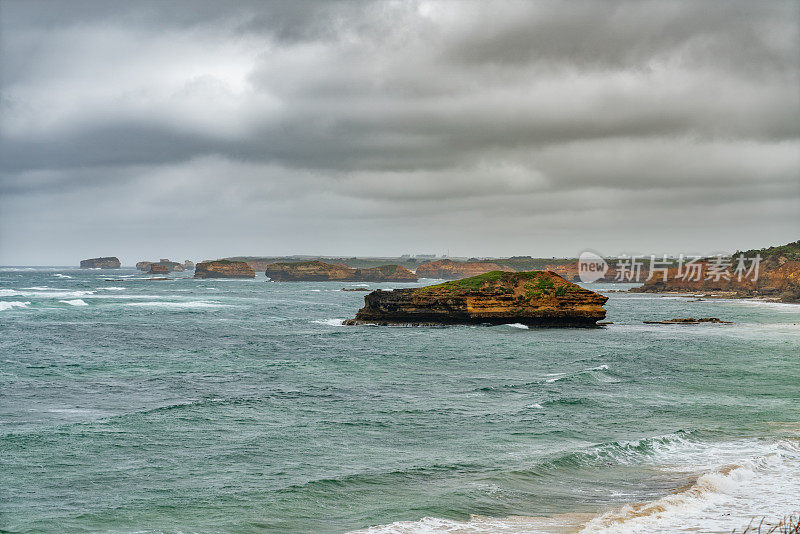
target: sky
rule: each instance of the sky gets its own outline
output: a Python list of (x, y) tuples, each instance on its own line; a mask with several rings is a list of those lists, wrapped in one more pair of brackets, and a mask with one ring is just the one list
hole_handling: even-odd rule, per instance
[(128, 266), (141, 259), (200, 259), (239, 255), (387, 255), (431, 253), (459, 256), (576, 256), (586, 248), (605, 254), (716, 253), (785, 243), (800, 239), (800, 1), (386, 1), (366, 2), (70, 1), (0, 0), (0, 265), (76, 265), (81, 258), (116, 255)]

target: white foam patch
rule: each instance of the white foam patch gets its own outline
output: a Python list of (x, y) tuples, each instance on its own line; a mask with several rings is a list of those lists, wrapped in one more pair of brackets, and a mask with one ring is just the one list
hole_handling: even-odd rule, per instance
[(25, 308), (30, 305), (29, 301), (24, 302), (16, 301), (0, 301), (0, 311), (10, 310), (16, 308)]
[(56, 298), (77, 298), (89, 296), (94, 294), (94, 291), (73, 291), (55, 290), (33, 291), (29, 291), (10, 289), (0, 289), (0, 296), (16, 296), (33, 297)]
[(514, 328), (528, 330), (529, 328), (528, 326), (520, 323), (511, 323), (509, 324), (503, 325), (506, 326)]
[(124, 287), (118, 287), (113, 286), (109, 287), (103, 287), (98, 289), (109, 291), (123, 291), (127, 289)]
[(330, 318), (332, 319), (318, 320), (313, 321), (314, 323), (319, 324), (331, 326), (343, 326), (345, 319), (334, 318)]
[(84, 300), (80, 299), (74, 299), (72, 300), (62, 300), (58, 301), (72, 306), (86, 306), (88, 305)]
[(144, 302), (128, 303), (127, 306), (142, 307), (187, 309), (204, 308), (215, 308), (232, 307), (231, 305), (227, 305), (211, 301), (171, 302)]
[(72, 278), (72, 276), (66, 275), (59, 273), (55, 273), (54, 276), (60, 278), (67, 279)]

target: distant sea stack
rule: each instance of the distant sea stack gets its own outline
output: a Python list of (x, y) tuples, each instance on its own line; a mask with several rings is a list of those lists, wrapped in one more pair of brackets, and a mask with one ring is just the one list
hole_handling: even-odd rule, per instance
[(455, 280), (479, 275), (494, 271), (500, 271), (513, 272), (516, 270), (510, 267), (491, 262), (458, 262), (448, 259), (444, 259), (423, 264), (416, 268), (416, 275), (421, 278), (427, 278)]
[(374, 282), (413, 282), (417, 280), (417, 276), (409, 270), (397, 265), (386, 265), (372, 268), (360, 269), (352, 268), (342, 264), (329, 264), (316, 260), (299, 262), (278, 262), (267, 265), (265, 273), (272, 281), (351, 281)]
[(158, 262), (144, 261), (137, 262), (136, 267), (139, 270), (146, 271), (150, 271), (153, 265), (159, 265), (167, 269), (166, 271), (160, 269), (156, 272), (162, 272), (183, 271), (185, 268), (184, 264), (172, 261), (166, 258), (161, 258)]
[(147, 274), (167, 274), (171, 271), (168, 267), (159, 263), (151, 263), (149, 271), (148, 269)]
[(365, 296), (365, 305), (348, 324), (376, 323), (381, 325), (398, 324), (502, 324), (519, 323), (530, 326), (596, 326), (596, 322), (605, 318), (606, 312), (603, 307), (607, 297), (585, 289), (564, 279), (553, 272), (543, 271), (515, 272), (493, 271), (478, 276), (426, 287), (376, 291)]
[(117, 269), (121, 267), (120, 260), (116, 257), (100, 257), (98, 258), (94, 258), (82, 260), (80, 262), (80, 268), (94, 268), (113, 269)]
[(255, 271), (245, 262), (232, 261), (226, 260), (216, 260), (212, 261), (198, 263), (195, 267), (195, 271), (194, 278), (255, 278)]
[[(668, 269), (665, 281), (663, 272), (655, 275), (641, 286), (629, 290), (633, 292), (664, 293), (670, 292), (687, 293), (708, 293), (726, 297), (743, 298), (751, 297), (768, 299), (791, 303), (800, 303), (800, 241), (781, 246), (736, 253), (728, 258), (722, 259), (730, 264), (726, 274), (722, 276), (715, 272), (717, 267), (713, 261), (698, 262), (698, 273), (690, 273), (684, 266), (684, 273), (679, 273), (677, 268)], [(758, 265), (758, 275), (736, 272), (740, 254), (745, 260), (745, 267), (749, 269), (752, 265), (750, 260), (758, 255), (762, 258)]]

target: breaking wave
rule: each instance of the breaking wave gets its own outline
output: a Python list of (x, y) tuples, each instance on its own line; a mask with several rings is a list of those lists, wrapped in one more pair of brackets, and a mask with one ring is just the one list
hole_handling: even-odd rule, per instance
[(0, 311), (9, 310), (15, 308), (25, 308), (30, 305), (29, 301), (24, 302), (16, 301), (0, 301)]

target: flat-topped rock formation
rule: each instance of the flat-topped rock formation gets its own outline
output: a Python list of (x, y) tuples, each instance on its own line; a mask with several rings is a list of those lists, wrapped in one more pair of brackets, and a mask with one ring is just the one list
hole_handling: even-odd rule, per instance
[(265, 273), (272, 281), (351, 281), (374, 282), (413, 282), (417, 280), (417, 276), (409, 270), (397, 265), (386, 265), (372, 268), (356, 269), (343, 264), (329, 264), (316, 260), (299, 262), (279, 262), (270, 264), (265, 268)]
[(421, 278), (427, 278), (455, 280), (479, 275), (494, 271), (500, 271), (515, 272), (515, 269), (510, 267), (491, 262), (458, 262), (448, 259), (444, 259), (423, 264), (416, 268), (416, 275)]
[(86, 259), (80, 261), (80, 268), (92, 268), (115, 269), (122, 267), (120, 261), (117, 257), (99, 257), (97, 258)]
[(365, 305), (348, 324), (376, 323), (381, 325), (396, 324), (500, 324), (519, 323), (531, 326), (595, 326), (597, 322), (605, 318), (606, 312), (603, 307), (607, 297), (582, 288), (551, 272), (545, 271), (515, 272), (494, 271), (477, 276), (420, 288), (396, 289), (392, 291), (375, 291), (365, 296)]
[(195, 267), (195, 271), (194, 278), (255, 278), (255, 271), (245, 262), (232, 261), (226, 260), (216, 260), (198, 263)]
[[(166, 268), (168, 270), (166, 272), (179, 271), (184, 271), (184, 264), (177, 262), (172, 261), (168, 259), (162, 258), (158, 262), (144, 261), (137, 262), (136, 266), (138, 270), (147, 271), (151, 270), (152, 265), (158, 264)], [(157, 272), (163, 272), (165, 271), (160, 270)], [(192, 266), (193, 269), (193, 263)]]
[(385, 265), (372, 268), (356, 269), (351, 281), (376, 282), (415, 282), (419, 279), (415, 273), (403, 267), (396, 265)]
[(151, 263), (150, 268), (147, 272), (147, 274), (168, 274), (170, 271), (169, 267), (160, 263)]

